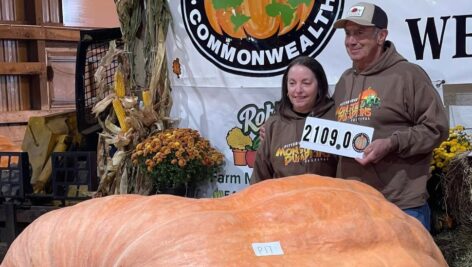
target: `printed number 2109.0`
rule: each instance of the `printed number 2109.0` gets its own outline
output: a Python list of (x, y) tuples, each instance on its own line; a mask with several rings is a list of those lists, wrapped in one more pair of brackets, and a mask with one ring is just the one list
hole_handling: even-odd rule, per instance
[[(303, 141), (318, 143), (325, 145), (328, 141), (330, 146), (334, 146), (337, 144), (338, 136), (338, 129), (331, 129), (328, 127), (322, 127), (318, 126), (313, 129), (312, 125), (306, 125), (304, 130), (305, 134), (303, 137)], [(348, 148), (350, 144), (351, 140), (351, 131), (346, 131), (344, 135), (342, 144), (344, 148)], [(312, 133), (314, 130), (313, 141), (309, 138)]]

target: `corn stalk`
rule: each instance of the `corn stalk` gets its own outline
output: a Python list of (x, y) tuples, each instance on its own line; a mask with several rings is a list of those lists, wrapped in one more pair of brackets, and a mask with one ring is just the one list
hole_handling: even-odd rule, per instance
[[(100, 183), (97, 195), (123, 194), (127, 193), (150, 194), (152, 187), (152, 182), (146, 177), (132, 164), (130, 155), (136, 146), (153, 132), (167, 128), (172, 124), (172, 120), (168, 117), (172, 103), (171, 92), (167, 70), (167, 65), (165, 41), (171, 17), (166, 0), (115, 0), (117, 11), (119, 17), (124, 45), (123, 50), (113, 47), (105, 57), (109, 60), (102, 62), (104, 66), (111, 63), (110, 58), (118, 59), (119, 68), (123, 74), (120, 81), (125, 85), (125, 96), (121, 89), (104, 97), (93, 109), (97, 116), (103, 112), (109, 112), (105, 121), (100, 121), (103, 130), (100, 136), (100, 141), (98, 146)], [(136, 73), (136, 65), (141, 59), (145, 64), (144, 89), (136, 84), (136, 76), (143, 73)], [(96, 82), (106, 87), (103, 75), (96, 75)], [(144, 54), (137, 53), (139, 41), (144, 45)], [(110, 151), (116, 148), (116, 152), (112, 156)], [(146, 104), (140, 106), (141, 99)], [(106, 108), (111, 104), (115, 108)], [(144, 58), (136, 58), (141, 54)], [(145, 92), (142, 97), (141, 92)]]

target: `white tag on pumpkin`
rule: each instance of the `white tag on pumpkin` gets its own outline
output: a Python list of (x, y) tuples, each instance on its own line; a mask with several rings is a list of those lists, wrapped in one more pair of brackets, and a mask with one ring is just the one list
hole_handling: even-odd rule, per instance
[(267, 256), (280, 255), (284, 255), (281, 245), (279, 241), (275, 241), (277, 242), (256, 243), (252, 243), (252, 247), (254, 252), (256, 256)]

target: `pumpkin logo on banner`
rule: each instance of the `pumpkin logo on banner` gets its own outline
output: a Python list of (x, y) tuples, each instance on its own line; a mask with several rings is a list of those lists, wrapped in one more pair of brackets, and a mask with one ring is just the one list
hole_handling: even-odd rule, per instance
[(273, 76), (281, 74), (290, 60), (300, 55), (315, 57), (321, 52), (329, 41), (334, 32), (332, 25), (341, 16), (345, 0), (201, 0), (181, 0), (182, 15), (186, 30), (195, 47), (203, 56), (221, 69), (230, 73), (248, 76)]

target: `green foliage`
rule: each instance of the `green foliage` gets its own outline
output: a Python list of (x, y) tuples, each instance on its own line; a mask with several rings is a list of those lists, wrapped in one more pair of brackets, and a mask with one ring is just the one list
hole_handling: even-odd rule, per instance
[(260, 137), (258, 134), (257, 137), (256, 135), (252, 141), (252, 144), (250, 145), (248, 145), (244, 148), (247, 150), (252, 150), (256, 151), (259, 148), (260, 144)]
[(290, 24), (294, 18), (295, 13), (294, 15), (295, 8), (291, 8), (289, 5), (280, 3), (273, 1), (272, 3), (267, 5), (266, 8), (266, 13), (270, 16), (272, 17), (281, 16), (283, 23), (284, 26), (290, 25)]
[(159, 193), (183, 187), (195, 187), (203, 181), (208, 181), (212, 179), (215, 172), (220, 170), (223, 163), (224, 155), (211, 146), (209, 141), (201, 136), (196, 130), (185, 128), (171, 128), (158, 132), (152, 135), (137, 145), (131, 156), (134, 165), (140, 166), (140, 170), (144, 176), (150, 177), (154, 185), (154, 189)]
[(232, 16), (231, 17), (231, 21), (234, 26), (234, 31), (236, 31), (245, 23), (251, 18), (242, 14), (237, 14)]
[(212, 0), (213, 6), (216, 10), (220, 9), (235, 8), (239, 7), (242, 3), (245, 0)]
[(301, 4), (306, 4), (304, 5), (309, 6), (313, 0), (288, 0), (288, 3), (291, 7), (296, 8)]
[(362, 102), (361, 107), (361, 108), (366, 107), (376, 107), (380, 106), (380, 98), (374, 95), (370, 95)]
[[(161, 164), (157, 164), (153, 169), (151, 173), (148, 173), (152, 178), (154, 186), (158, 193), (164, 192), (169, 189), (173, 188), (177, 188), (181, 186), (195, 186), (202, 182), (211, 180), (214, 174), (221, 170), (222, 166), (207, 166), (202, 164), (201, 161), (195, 159), (189, 160), (184, 167), (171, 163), (171, 158), (176, 157), (173, 155), (163, 160)], [(140, 164), (144, 165), (144, 159), (142, 159)]]
[(289, 0), (287, 4), (279, 3), (274, 0), (272, 2), (272, 3), (267, 5), (266, 8), (266, 13), (270, 16), (275, 17), (279, 15), (281, 16), (283, 23), (284, 27), (290, 25), (295, 17), (295, 12), (299, 5), (304, 4), (307, 6), (309, 6), (312, 0)]

